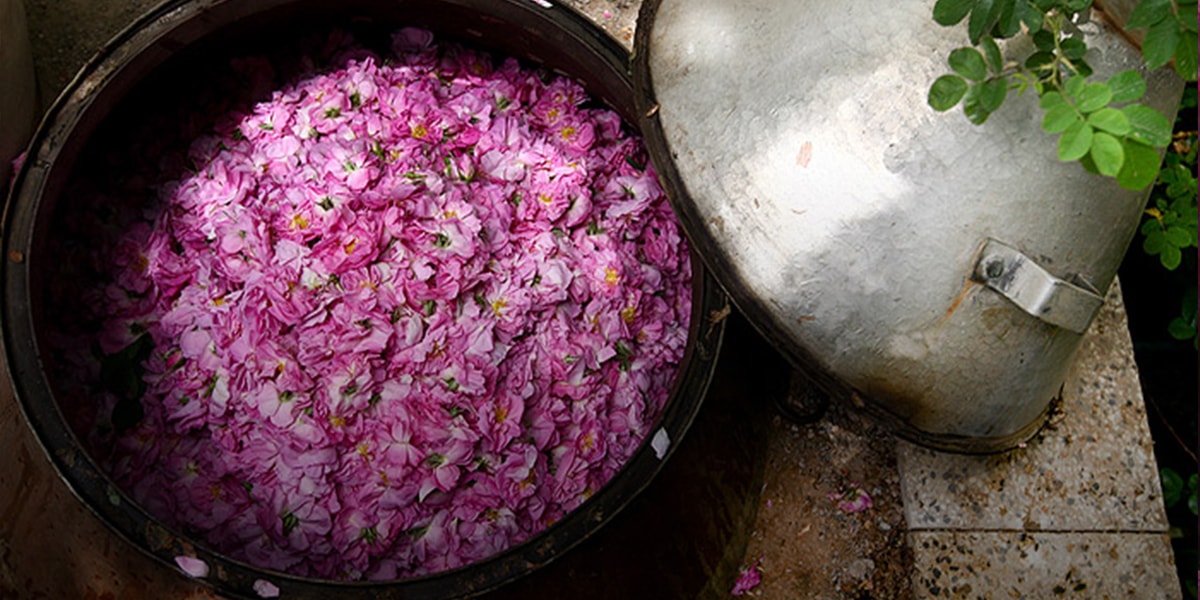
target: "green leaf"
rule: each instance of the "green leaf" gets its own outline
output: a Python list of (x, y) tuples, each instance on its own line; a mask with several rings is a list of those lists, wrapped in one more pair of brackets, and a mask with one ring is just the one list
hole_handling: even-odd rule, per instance
[(991, 36), (986, 36), (980, 41), (989, 67), (993, 73), (1000, 73), (1003, 69), (1004, 63), (1001, 51), (998, 45)]
[(1066, 96), (1074, 101), (1078, 101), (1080, 95), (1086, 87), (1086, 77), (1070, 77), (1063, 82), (1063, 89)]
[(1000, 0), (976, 0), (975, 6), (972, 10), (968, 22), (968, 39), (973, 44), (978, 44), (982, 36), (993, 28), (998, 21), (1000, 10), (1002, 6)]
[(144, 416), (144, 408), (141, 403), (141, 398), (147, 388), (143, 376), (145, 372), (144, 364), (153, 351), (154, 343), (151, 335), (143, 333), (123, 349), (112, 354), (103, 356), (100, 361), (100, 380), (105, 389), (118, 398), (111, 415), (112, 426), (118, 431), (125, 431), (137, 425)]
[(1125, 26), (1128, 29), (1136, 29), (1149, 27), (1161, 21), (1169, 15), (1172, 9), (1171, 0), (1141, 0), (1133, 10)]
[(1166, 147), (1171, 142), (1172, 128), (1171, 123), (1161, 114), (1152, 108), (1141, 104), (1131, 104), (1120, 109), (1127, 117), (1131, 126), (1129, 137), (1138, 142), (1156, 148)]
[(1195, 81), (1197, 77), (1197, 34), (1194, 28), (1197, 24), (1195, 19), (1185, 20), (1193, 29), (1182, 32), (1174, 54), (1175, 68), (1180, 77), (1188, 81)]
[(1087, 51), (1087, 46), (1081, 39), (1075, 38), (1066, 38), (1060, 42), (1060, 48), (1064, 57), (1070, 60), (1074, 60), (1079, 59), (1085, 56)]
[(987, 75), (987, 69), (983, 55), (977, 49), (966, 47), (953, 50), (950, 54), (948, 60), (950, 67), (957, 73), (967, 79), (975, 81), (983, 80)]
[(984, 84), (980, 83), (975, 83), (970, 86), (963, 100), (963, 110), (969, 120), (974, 124), (979, 125), (985, 122), (989, 117), (991, 113), (984, 105), (982, 96)]
[(1185, 229), (1178, 226), (1172, 226), (1167, 228), (1164, 235), (1168, 243), (1179, 248), (1185, 248), (1191, 246), (1191, 234)]
[(948, 26), (956, 24), (963, 20), (976, 4), (978, 0), (938, 0), (935, 4), (933, 10), (933, 18), (939, 25)]
[(289, 509), (281, 517), (281, 522), (282, 530), (285, 536), (291, 533), (300, 523), (299, 518), (294, 515)]
[(1093, 129), (1083, 121), (1076, 121), (1066, 128), (1060, 137), (1058, 144), (1058, 158), (1063, 161), (1072, 161), (1080, 159), (1089, 152), (1094, 134)]
[(1080, 122), (1081, 118), (1073, 106), (1064, 103), (1055, 106), (1045, 112), (1042, 124), (1043, 130), (1048, 133), (1062, 133), (1073, 124)]
[(993, 112), (999, 108), (1003, 103), (1007, 94), (1007, 83), (1005, 79), (991, 79), (981, 84), (980, 98), (979, 98), (982, 108), (988, 112)]
[(1039, 30), (1033, 34), (1033, 40), (1036, 48), (1041, 51), (1046, 52), (1051, 52), (1055, 50), (1056, 44), (1056, 37), (1051, 31), (1045, 30)]
[(1095, 73), (1089, 63), (1082, 59), (1076, 59), (1072, 64), (1075, 76), (1076, 75), (1083, 78), (1088, 78)]
[(1053, 90), (1051, 90), (1042, 95), (1039, 101), (1039, 106), (1044, 110), (1048, 110), (1055, 107), (1067, 104), (1065, 97), (1060, 92)]
[(1145, 239), (1143, 241), (1143, 251), (1150, 255), (1159, 255), (1167, 246), (1161, 228), (1156, 228), (1146, 233)]
[(1180, 317), (1176, 317), (1168, 324), (1168, 332), (1174, 339), (1181, 340), (1189, 340), (1196, 337), (1196, 327), (1195, 322), (1190, 322)]
[(1168, 245), (1164, 247), (1159, 255), (1161, 265), (1169, 271), (1174, 271), (1181, 264), (1182, 258), (1182, 254), (1178, 247)]
[(1162, 486), (1164, 503), (1167, 508), (1173, 508), (1182, 498), (1184, 487), (1184, 482), (1182, 477), (1175, 470), (1168, 468), (1159, 469)]
[(1146, 90), (1146, 82), (1136, 70), (1125, 70), (1115, 74), (1108, 79), (1108, 84), (1112, 92), (1112, 102), (1122, 103), (1135, 101), (1142, 97)]
[(1025, 67), (1030, 71), (1036, 73), (1045, 73), (1051, 71), (1056, 63), (1056, 57), (1051, 51), (1039, 51), (1028, 57), (1025, 62)]
[(1077, 100), (1077, 109), (1084, 113), (1090, 113), (1108, 105), (1112, 98), (1113, 94), (1111, 88), (1105, 83), (1088, 83), (1079, 94)]
[(962, 99), (968, 88), (967, 82), (961, 77), (954, 75), (943, 75), (934, 82), (929, 91), (928, 102), (933, 109), (939, 111), (946, 111), (958, 104)]
[(1166, 19), (1152, 26), (1146, 34), (1142, 47), (1143, 56), (1148, 67), (1152, 69), (1156, 69), (1164, 65), (1171, 60), (1179, 43), (1181, 35), (1179, 22), (1173, 19)]
[(1028, 2), (1022, 1), (1017, 3), (1017, 12), (1020, 20), (1032, 34), (1041, 31), (1044, 18), (1044, 13), (1033, 6)]
[(1004, 0), (1000, 5), (998, 17), (998, 21), (995, 27), (998, 37), (1007, 38), (1014, 36), (1021, 31), (1022, 13), (1019, 8), (1020, 5), (1027, 5), (1026, 0)]
[(1132, 190), (1140, 190), (1152, 184), (1156, 179), (1161, 159), (1159, 153), (1153, 148), (1127, 138), (1123, 143), (1125, 154), (1125, 161), (1121, 171), (1117, 176), (1118, 182), (1124, 188)]
[(1200, 513), (1200, 503), (1198, 503), (1197, 490), (1198, 474), (1193, 474), (1188, 481), (1188, 495), (1187, 504), (1190, 511), (1195, 517)]
[(1132, 129), (1129, 120), (1123, 112), (1117, 109), (1110, 107), (1105, 107), (1088, 115), (1087, 121), (1093, 128), (1113, 134), (1121, 136), (1127, 134)]
[(1079, 160), (1080, 165), (1089, 173), (1096, 175), (1100, 175), (1100, 172), (1092, 159), (1091, 154), (1086, 155)]
[(1124, 152), (1121, 142), (1110, 134), (1102, 132), (1096, 132), (1092, 137), (1089, 155), (1097, 169), (1103, 175), (1114, 177), (1119, 173), (1124, 161)]

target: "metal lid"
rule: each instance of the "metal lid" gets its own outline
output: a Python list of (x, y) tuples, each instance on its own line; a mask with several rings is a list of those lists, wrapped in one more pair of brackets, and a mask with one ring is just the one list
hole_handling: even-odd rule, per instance
[[(967, 42), (964, 32), (934, 24), (931, 1), (699, 0), (648, 0), (642, 7), (635, 45), (634, 72), (648, 145), (690, 237), (738, 306), (789, 358), (826, 387), (890, 423), (902, 435), (928, 445), (963, 451), (993, 451), (1013, 446), (1036, 431), (1058, 395), (1076, 346), (1100, 305), (1138, 223), (1145, 197), (1055, 158), (1053, 139), (1041, 133), (1035, 94), (1012, 98), (981, 127), (957, 114), (937, 114), (925, 104), (929, 84), (945, 70), (948, 51)], [(1140, 55), (1103, 22), (1083, 24), (1097, 76), (1140, 65)], [(1149, 73), (1147, 101), (1160, 110), (1172, 110), (1182, 84), (1170, 72)], [(1012, 43), (1003, 49), (1007, 58), (1029, 52)]]

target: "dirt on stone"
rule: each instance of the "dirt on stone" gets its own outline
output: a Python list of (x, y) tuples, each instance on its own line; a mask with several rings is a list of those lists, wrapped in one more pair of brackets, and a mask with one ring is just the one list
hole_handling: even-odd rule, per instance
[[(895, 440), (885, 431), (834, 401), (824, 417), (812, 424), (795, 424), (777, 415), (771, 421), (761, 504), (743, 564), (748, 568), (758, 562), (762, 582), (742, 597), (769, 599), (869, 599), (904, 600), (913, 598), (910, 576), (913, 561), (906, 539), (906, 531), (895, 452)], [(856, 507), (844, 503), (853, 500), (860, 489), (871, 498), (870, 507), (855, 513)], [(805, 394), (803, 378), (794, 376), (791, 394)]]

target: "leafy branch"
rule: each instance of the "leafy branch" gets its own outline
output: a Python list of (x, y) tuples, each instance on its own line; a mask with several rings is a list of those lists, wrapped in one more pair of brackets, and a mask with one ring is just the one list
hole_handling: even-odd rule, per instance
[[(1197, 133), (1194, 120), (1197, 103), (1197, 89), (1190, 85), (1185, 91), (1176, 125), (1176, 131), (1164, 159), (1162, 168), (1145, 212), (1146, 218), (1142, 225), (1143, 249), (1147, 254), (1157, 257), (1164, 268), (1173, 272), (1181, 265), (1184, 253), (1191, 249), (1193, 254), (1198, 245), (1197, 232), (1198, 213), (1197, 208)], [(1197, 335), (1197, 288), (1193, 281), (1180, 302), (1180, 313), (1168, 324), (1168, 331), (1173, 338), (1185, 341), (1190, 340), (1195, 348), (1200, 341)]]
[[(1119, 184), (1129, 189), (1143, 189), (1157, 181), (1160, 160), (1158, 150), (1171, 143), (1171, 121), (1150, 107), (1138, 102), (1146, 91), (1146, 83), (1136, 71), (1123, 71), (1102, 82), (1088, 81), (1094, 71), (1086, 60), (1088, 48), (1082, 33), (1075, 24), (1080, 13), (1090, 8), (1093, 0), (937, 0), (932, 18), (945, 27), (967, 22), (969, 46), (957, 48), (947, 56), (951, 72), (934, 80), (927, 101), (935, 110), (946, 111), (960, 104), (971, 123), (982, 124), (1002, 105), (1011, 89), (1020, 94), (1031, 88), (1040, 96), (1039, 105), (1045, 112), (1041, 127), (1048, 133), (1059, 134), (1057, 154), (1061, 161), (1078, 161), (1091, 172), (1116, 178)], [(1148, 28), (1143, 50), (1148, 66), (1155, 69), (1172, 61), (1184, 79), (1196, 79), (1196, 38), (1196, 0), (1144, 0), (1133, 10), (1127, 28)], [(1005, 59), (996, 40), (1021, 36), (1030, 36), (1036, 51), (1022, 62)]]

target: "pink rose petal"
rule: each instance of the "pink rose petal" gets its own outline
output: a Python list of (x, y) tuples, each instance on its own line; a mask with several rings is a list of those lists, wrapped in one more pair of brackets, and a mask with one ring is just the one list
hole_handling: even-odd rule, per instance
[(180, 555), (175, 557), (176, 564), (188, 575), (195, 578), (205, 578), (209, 573), (209, 565), (204, 561), (190, 556)]
[(735, 596), (741, 596), (751, 591), (761, 583), (762, 574), (760, 568), (762, 558), (760, 557), (754, 564), (740, 569), (739, 574), (730, 593)]
[(280, 590), (275, 584), (263, 579), (258, 579), (253, 583), (253, 588), (260, 598), (277, 598), (280, 594)]

